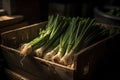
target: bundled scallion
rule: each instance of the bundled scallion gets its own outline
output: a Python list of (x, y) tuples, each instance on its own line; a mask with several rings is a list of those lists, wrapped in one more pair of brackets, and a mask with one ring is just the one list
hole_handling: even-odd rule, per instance
[[(58, 52), (55, 56), (52, 57), (52, 61), (59, 63), (61, 59), (64, 55), (66, 51), (67, 46), (69, 45), (69, 49), (72, 45), (72, 40), (73, 42), (74, 38), (71, 36), (74, 35), (75, 27), (76, 25), (74, 24), (78, 21), (77, 20), (76, 18), (72, 18), (71, 22), (70, 20), (70, 25), (67, 29), (65, 34), (63, 34), (60, 38), (60, 44)], [(70, 38), (72, 37), (72, 39)]]
[(66, 30), (67, 25), (67, 21), (65, 17), (61, 16), (57, 16), (55, 19), (55, 23), (53, 24), (53, 28), (51, 32), (47, 42), (42, 46), (40, 48), (36, 49), (35, 54), (36, 52), (37, 56), (42, 57), (46, 54), (45, 51), (49, 49), (54, 43), (55, 41), (56, 43), (56, 41), (62, 33), (64, 33), (65, 28)]
[(115, 30), (113, 28), (113, 32), (112, 30), (109, 30), (103, 27), (101, 27), (101, 25), (96, 24), (95, 20), (94, 19), (86, 18), (72, 17), (74, 18), (69, 18), (68, 24), (69, 24), (65, 32), (61, 36), (60, 34), (60, 38), (58, 46), (53, 49), (49, 52), (45, 54), (44, 59), (53, 61), (54, 62), (68, 66), (73, 68), (74, 66), (74, 54), (81, 50), (82, 49), (96, 42), (97, 41), (98, 41), (108, 36), (109, 36), (110, 32), (112, 32), (112, 35)]
[(50, 61), (64, 65), (69, 67), (74, 68), (74, 54), (78, 53), (80, 50), (102, 39), (109, 36), (110, 35), (112, 35), (120, 33), (120, 29), (116, 28), (108, 29), (100, 25), (96, 24), (95, 19), (86, 18), (74, 17), (67, 17), (58, 15), (54, 16), (49, 16), (48, 21), (48, 22), (45, 29), (40, 29), (39, 36), (28, 43), (24, 44), (21, 48), (21, 50), (20, 50), (22, 55), (26, 55), (32, 52), (33, 51), (35, 51), (36, 56), (43, 58)]
[(49, 16), (48, 20), (48, 24), (47, 24), (45, 29), (44, 30), (40, 29), (39, 36), (31, 41), (22, 45), (20, 48), (20, 54), (24, 56), (28, 55), (29, 54), (37, 48), (38, 48), (43, 45), (48, 41), (51, 31), (52, 32), (54, 25), (53, 25), (55, 22), (55, 18), (54, 20), (55, 16)]

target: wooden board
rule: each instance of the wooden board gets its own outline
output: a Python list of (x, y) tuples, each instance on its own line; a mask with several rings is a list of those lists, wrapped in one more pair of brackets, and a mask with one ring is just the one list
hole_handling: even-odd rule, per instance
[(5, 16), (0, 16), (0, 28), (4, 28), (3, 27), (12, 25), (23, 21), (23, 16), (19, 15), (14, 16), (10, 16), (4, 15)]

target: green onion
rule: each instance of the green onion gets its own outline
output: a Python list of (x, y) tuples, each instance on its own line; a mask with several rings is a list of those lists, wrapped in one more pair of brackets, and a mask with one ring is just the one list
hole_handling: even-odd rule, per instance
[(20, 48), (20, 54), (24, 56), (25, 56), (31, 53), (32, 51), (46, 43), (48, 40), (48, 39), (53, 27), (53, 23), (55, 23), (55, 19), (54, 21), (53, 16), (50, 16), (49, 19), (47, 26), (46, 24), (46, 29), (45, 30), (41, 30), (40, 28), (39, 36), (31, 41), (22, 45)]
[(66, 27), (67, 23), (65, 20), (65, 17), (58, 16), (56, 20), (56, 23), (54, 23), (54, 26), (51, 32), (48, 42), (44, 45), (36, 50), (35, 53), (38, 55), (36, 56), (43, 57), (45, 54), (45, 52), (48, 48), (49, 50), (49, 48), (53, 43), (54, 42), (55, 42), (57, 38), (61, 35)]

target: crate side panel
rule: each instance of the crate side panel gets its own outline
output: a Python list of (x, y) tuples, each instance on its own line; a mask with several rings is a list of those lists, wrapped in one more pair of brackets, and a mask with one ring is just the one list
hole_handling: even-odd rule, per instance
[(75, 73), (77, 75), (75, 76), (76, 80), (80, 80), (78, 79), (83, 80), (87, 80), (92, 78), (96, 70), (96, 67), (103, 61), (105, 53), (107, 53), (108, 47), (107, 49), (106, 42), (109, 38), (107, 38), (105, 39), (100, 41), (94, 44), (89, 47), (88, 47), (82, 51), (77, 55), (76, 54), (77, 62), (76, 63), (77, 65)]
[(38, 36), (38, 33), (40, 32), (38, 32), (40, 28), (44, 27), (46, 23), (47, 22), (43, 22), (43, 23), (34, 24), (29, 26), (24, 26), (26, 27), (16, 29), (14, 30), (8, 31), (1, 34), (2, 40), (2, 44), (9, 47), (16, 48), (17, 48), (22, 44), (26, 42), (28, 42), (33, 39), (37, 36)]
[[(37, 64), (40, 64), (37, 66), (44, 66), (43, 71), (44, 69), (45, 73), (51, 78), (51, 80), (55, 79), (53, 80), (74, 80), (73, 76), (74, 72), (74, 70), (71, 70), (67, 68), (60, 66), (61, 65), (50, 61), (49, 61), (39, 58), (36, 59)], [(47, 69), (49, 70), (46, 70)]]

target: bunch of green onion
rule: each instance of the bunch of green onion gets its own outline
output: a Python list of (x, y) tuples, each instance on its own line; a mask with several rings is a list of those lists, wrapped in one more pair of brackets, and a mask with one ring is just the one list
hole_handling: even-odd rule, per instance
[[(62, 29), (61, 25), (64, 25), (63, 28), (66, 26), (66, 21), (64, 24), (63, 22), (65, 18), (62, 16), (57, 15), (55, 16), (52, 15), (48, 17), (48, 22), (46, 26), (45, 25), (45, 29), (42, 29), (40, 28), (39, 36), (31, 41), (22, 45), (20, 48), (20, 54), (24, 56), (28, 55), (29, 54), (36, 49), (43, 46), (45, 43), (52, 42), (50, 40), (54, 41), (54, 39), (56, 39), (61, 33)], [(57, 32), (58, 35), (56, 35)], [(60, 30), (61, 28), (61, 32)]]
[(45, 29), (44, 30), (40, 30), (39, 35), (39, 36), (28, 43), (24, 44), (21, 48), (21, 54), (26, 55), (32, 52), (33, 51), (35, 51), (36, 56), (40, 57), (53, 62), (61, 64), (66, 66), (73, 67), (74, 65), (74, 54), (78, 53), (80, 50), (102, 39), (111, 35), (116, 34), (120, 32), (120, 30), (116, 29), (108, 29), (97, 24), (96, 23), (94, 19), (87, 18), (73, 17), (68, 17), (57, 15), (56, 16), (50, 15), (48, 19), (48, 24), (47, 24)]
[[(61, 35), (58, 43), (59, 43), (58, 45), (54, 47), (51, 51), (47, 52), (43, 58), (47, 60), (48, 60), (61, 64), (71, 67), (75, 66), (74, 65), (74, 54), (81, 50), (82, 49), (102, 39), (110, 35), (111, 34), (116, 33), (114, 29), (106, 29), (106, 28), (101, 26), (101, 25), (96, 24), (95, 20), (93, 19), (86, 18), (72, 17), (74, 18), (69, 18), (68, 23), (69, 24), (65, 32)], [(114, 32), (111, 32), (112, 31)]]
[(65, 32), (65, 33), (60, 36), (59, 44), (52, 50), (46, 53), (46, 56), (45, 54), (44, 59), (53, 61), (54, 62), (62, 64), (68, 66), (72, 65), (73, 61), (73, 57), (75, 53), (76, 53), (80, 50), (87, 46), (88, 46), (89, 43), (95, 36), (96, 38), (95, 34), (100, 34), (100, 31), (102, 31), (102, 29), (96, 25), (95, 24), (95, 20), (93, 19), (88, 19), (90, 18), (84, 19), (78, 17), (76, 18), (74, 17), (70, 19), (68, 23), (69, 23), (69, 24), (66, 31)]

